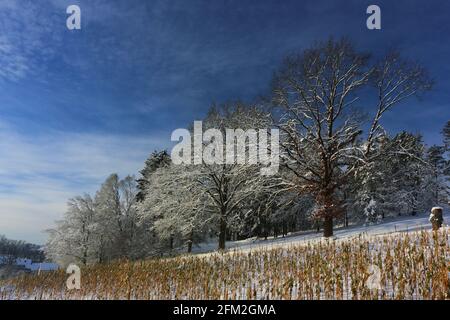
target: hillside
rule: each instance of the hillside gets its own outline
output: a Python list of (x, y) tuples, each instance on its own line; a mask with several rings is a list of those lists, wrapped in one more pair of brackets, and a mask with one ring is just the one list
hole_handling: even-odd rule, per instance
[(82, 268), (81, 290), (67, 290), (65, 286), (68, 275), (63, 270), (18, 278), (1, 284), (0, 299), (356, 299), (449, 299), (448, 263), (449, 255), (449, 226), (442, 228), (437, 232), (429, 231), (424, 217), (398, 219), (379, 225), (366, 227), (360, 226), (347, 229), (337, 230), (335, 240), (324, 240), (318, 235), (309, 233), (292, 235), (283, 239), (262, 241), (249, 240), (231, 243), (232, 249), (225, 253), (196, 254), (134, 262), (125, 261)]
[[(428, 220), (429, 216), (428, 212), (415, 216), (409, 216), (393, 218), (387, 218), (383, 223), (368, 225), (356, 225), (345, 228), (343, 227), (335, 229), (333, 239), (338, 240), (343, 240), (349, 238), (354, 238), (363, 235), (373, 236), (380, 235), (390, 234), (398, 232), (406, 232), (424, 230), (431, 230), (431, 225)], [(251, 238), (239, 241), (235, 241), (227, 242), (227, 246), (228, 250), (244, 250), (262, 248), (267, 248), (292, 245), (323, 240), (322, 233), (313, 231), (300, 232), (292, 233), (284, 237), (280, 237), (276, 238), (270, 237), (267, 240), (255, 238)], [(193, 249), (193, 253), (203, 253), (212, 252), (217, 249), (217, 242), (208, 242), (200, 244)], [(450, 217), (449, 210), (445, 210), (444, 217), (444, 224), (449, 225)]]

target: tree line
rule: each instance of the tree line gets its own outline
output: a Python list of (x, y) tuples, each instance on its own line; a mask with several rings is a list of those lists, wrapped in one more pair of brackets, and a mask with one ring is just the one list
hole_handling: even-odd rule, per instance
[(226, 241), (254, 237), (282, 236), (294, 231), (315, 229), (322, 230), (325, 237), (333, 236), (333, 226), (360, 222), (376, 223), (387, 217), (421, 213), (433, 206), (447, 203), (449, 192), (449, 167), (450, 121), (443, 127), (443, 145), (425, 146), (421, 136), (406, 131), (392, 135), (383, 128), (381, 119), (397, 105), (405, 108), (412, 97), (420, 97), (432, 88), (433, 82), (420, 64), (405, 59), (397, 52), (390, 52), (379, 59), (356, 49), (350, 41), (329, 39), (301, 52), (287, 56), (273, 76), (270, 94), (252, 104), (238, 102), (212, 106), (203, 120), (204, 129), (213, 128), (225, 135), (227, 129), (280, 129), (280, 168), (277, 174), (269, 176), (259, 174), (261, 165), (255, 164), (216, 164), (174, 165), (167, 151), (155, 151), (147, 159), (138, 179), (128, 176), (121, 180), (116, 174), (111, 175), (94, 196), (84, 195), (70, 200), (65, 217), (50, 231), (47, 254), (60, 263), (76, 262), (85, 264), (102, 262), (120, 258), (135, 259), (178, 252), (182, 249), (190, 252), (197, 243), (216, 238), (220, 249), (225, 249)]
[(26, 258), (30, 259), (35, 262), (40, 262), (44, 261), (45, 257), (44, 251), (42, 250), (41, 246), (34, 244), (28, 243), (24, 241), (7, 239), (4, 235), (0, 235), (0, 264), (10, 264), (14, 263), (17, 258)]

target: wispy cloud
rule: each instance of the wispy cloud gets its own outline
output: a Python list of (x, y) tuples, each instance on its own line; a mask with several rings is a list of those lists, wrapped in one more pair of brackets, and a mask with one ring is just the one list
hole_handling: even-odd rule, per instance
[[(0, 79), (11, 81), (16, 81), (24, 77), (29, 74), (35, 74), (42, 70), (45, 64), (43, 63), (54, 56), (55, 50), (45, 43), (49, 40), (57, 40), (58, 35), (52, 31), (52, 25), (56, 19), (56, 17), (46, 12), (41, 4), (34, 1), (14, 1), (6, 0), (1, 2), (0, 7), (0, 25), (2, 32), (0, 39)], [(37, 55), (41, 61), (34, 60)]]
[(4, 37), (0, 37), (0, 52), (1, 60), (0, 77), (6, 79), (14, 80), (14, 81), (24, 77), (30, 66), (27, 63), (27, 58), (22, 55), (17, 49), (17, 48), (12, 45), (7, 38), (3, 36)]

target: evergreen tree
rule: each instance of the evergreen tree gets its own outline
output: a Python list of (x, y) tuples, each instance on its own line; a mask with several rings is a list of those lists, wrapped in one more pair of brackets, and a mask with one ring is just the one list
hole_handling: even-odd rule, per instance
[(450, 121), (448, 121), (445, 126), (442, 133), (443, 135), (444, 143), (446, 150), (446, 163), (444, 173), (446, 177), (447, 182), (446, 185), (446, 189), (448, 200), (450, 197)]
[(402, 132), (391, 139), (386, 135), (378, 137), (372, 146), (372, 150), (378, 153), (376, 161), (364, 166), (357, 172), (356, 179), (350, 179), (350, 191), (354, 195), (350, 197), (349, 207), (358, 212), (363, 212), (366, 222), (377, 222), (389, 215), (416, 214), (424, 209), (423, 200), (424, 185), (427, 173), (426, 163), (424, 159), (424, 145), (421, 137), (406, 132)]
[(448, 121), (444, 127), (443, 131), (442, 132), (444, 140), (444, 144), (447, 152), (449, 152), (450, 150), (450, 121)]
[(145, 166), (140, 172), (141, 177), (137, 180), (138, 186), (137, 184), (138, 192), (136, 197), (138, 202), (142, 202), (145, 198), (145, 194), (148, 190), (148, 185), (150, 184), (151, 176), (158, 168), (165, 167), (171, 163), (170, 155), (168, 154), (166, 150), (161, 151), (154, 151), (145, 162)]

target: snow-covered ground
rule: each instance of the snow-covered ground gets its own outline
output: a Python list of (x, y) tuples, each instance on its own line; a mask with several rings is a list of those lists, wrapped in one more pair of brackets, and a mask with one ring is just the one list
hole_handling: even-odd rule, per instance
[[(370, 237), (403, 232), (411, 232), (431, 229), (431, 225), (428, 219), (430, 214), (423, 214), (416, 216), (410, 216), (385, 219), (383, 223), (365, 226), (363, 225), (357, 225), (346, 228), (335, 228), (333, 238), (337, 241), (343, 241), (362, 236), (370, 236)], [(231, 255), (235, 252), (239, 252), (251, 250), (261, 250), (279, 247), (288, 247), (294, 245), (301, 245), (318, 241), (323, 241), (322, 233), (317, 233), (313, 231), (298, 232), (282, 237), (277, 238), (259, 239), (253, 238), (240, 241), (227, 242), (228, 251)], [(195, 257), (210, 256), (216, 252), (217, 242), (207, 242), (195, 247), (194, 253), (196, 253)], [(14, 288), (10, 287), (0, 287), (0, 296), (6, 297), (11, 300), (15, 297)], [(444, 212), (444, 227), (448, 228), (450, 220), (449, 209)], [(344, 298), (351, 299), (351, 294), (346, 286)], [(30, 261), (17, 261), (17, 264), (29, 265)], [(36, 296), (31, 295), (28, 299), (35, 299), (38, 295), (41, 300), (43, 294), (36, 294)], [(92, 299), (96, 296), (88, 296), (84, 299)], [(391, 294), (390, 286), (387, 294)]]
[[(411, 216), (392, 218), (387, 218), (382, 222), (378, 224), (350, 226), (346, 228), (343, 227), (334, 229), (334, 235), (333, 239), (346, 239), (363, 235), (371, 236), (387, 234), (398, 232), (418, 231), (422, 229), (427, 230), (431, 229), (431, 223), (428, 221), (429, 217), (429, 213), (415, 216)], [(322, 231), (318, 233), (314, 231), (305, 231), (292, 233), (284, 237), (280, 237), (276, 238), (270, 237), (266, 240), (262, 239), (253, 238), (237, 241), (231, 241), (226, 243), (228, 251), (241, 250), (246, 250), (270, 248), (270, 247), (292, 245), (315, 241), (323, 240)], [(193, 248), (193, 253), (207, 253), (217, 250), (217, 241), (203, 243)], [(450, 213), (446, 209), (444, 212), (444, 225), (449, 225), (450, 219)]]

